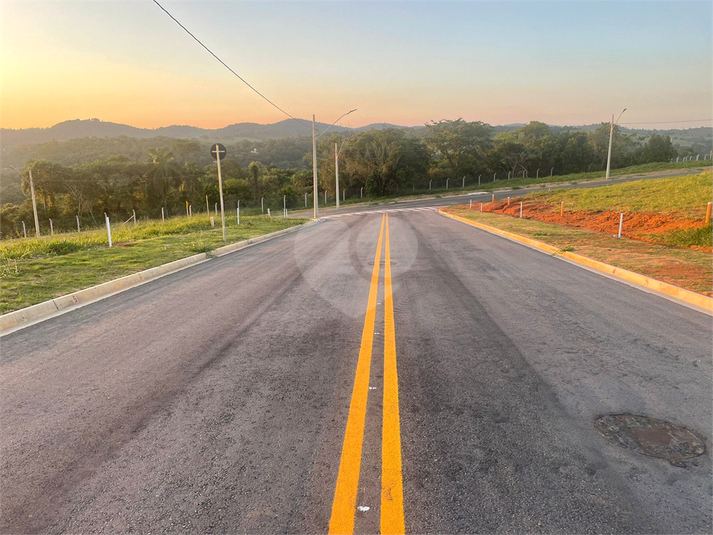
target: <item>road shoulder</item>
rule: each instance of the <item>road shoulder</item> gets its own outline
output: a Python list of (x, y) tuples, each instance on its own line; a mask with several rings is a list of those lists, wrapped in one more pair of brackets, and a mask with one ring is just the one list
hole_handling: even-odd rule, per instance
[(662, 296), (684, 304), (713, 316), (713, 298), (701, 294), (654, 278), (568, 251), (540, 241), (453, 214), (439, 209), (440, 214), (447, 217), (525, 245), (535, 249), (567, 260), (576, 264)]

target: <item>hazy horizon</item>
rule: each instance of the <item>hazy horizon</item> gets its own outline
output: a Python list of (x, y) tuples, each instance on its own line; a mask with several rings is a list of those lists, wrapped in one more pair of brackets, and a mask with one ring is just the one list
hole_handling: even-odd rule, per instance
[[(203, 129), (208, 130), (217, 130), (231, 126), (241, 124), (255, 124), (261, 126), (270, 126), (288, 121), (298, 120), (309, 121), (305, 118), (287, 119), (281, 119), (271, 123), (261, 123), (253, 121), (242, 121), (221, 125), (214, 127), (203, 127), (192, 124), (178, 123), (165, 124), (154, 127), (143, 127), (126, 123), (118, 123), (114, 121), (107, 121), (100, 118), (92, 117), (90, 118), (79, 118), (67, 119), (45, 127), (8, 128), (0, 126), (3, 130), (13, 130), (48, 129), (67, 122), (82, 121), (98, 121), (104, 123), (108, 123), (148, 130), (155, 130), (173, 127), (186, 127)], [(697, 126), (681, 126), (681, 125), (663, 128), (657, 127), (646, 128), (652, 125), (632, 126), (625, 126), (625, 128), (640, 130), (685, 130), (699, 128), (703, 127), (708, 129), (709, 125), (704, 124)], [(339, 127), (346, 128), (356, 129), (383, 124), (392, 125), (398, 127), (414, 128), (423, 127), (430, 123), (411, 125), (407, 125), (392, 123), (385, 121), (378, 121), (365, 125), (349, 127), (340, 124)], [(546, 123), (548, 126), (561, 128), (587, 126), (609, 122), (607, 121), (601, 121), (597, 123), (575, 124), (556, 124)], [(529, 122), (515, 122), (506, 124), (495, 124), (485, 123), (495, 127), (506, 127), (525, 126)], [(316, 121), (320, 124), (328, 124), (320, 121)], [(536, 118), (532, 121), (538, 121)], [(310, 134), (307, 131), (305, 135)]]

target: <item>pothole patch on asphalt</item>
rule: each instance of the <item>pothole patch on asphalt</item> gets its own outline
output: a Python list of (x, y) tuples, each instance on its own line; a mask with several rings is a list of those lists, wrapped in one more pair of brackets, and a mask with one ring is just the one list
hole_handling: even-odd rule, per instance
[(704, 454), (706, 449), (703, 439), (696, 433), (683, 426), (645, 416), (628, 414), (607, 415), (597, 418), (594, 425), (598, 432), (608, 440), (618, 445), (644, 455), (667, 460), (674, 466), (686, 467), (685, 461)]

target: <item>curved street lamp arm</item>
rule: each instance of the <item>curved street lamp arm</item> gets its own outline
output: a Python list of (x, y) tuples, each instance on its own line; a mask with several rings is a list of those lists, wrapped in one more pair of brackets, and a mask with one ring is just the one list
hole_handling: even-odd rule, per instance
[(323, 132), (316, 136), (316, 140), (324, 134), (331, 128), (340, 120), (345, 116), (357, 111), (358, 110), (354, 109), (347, 112), (342, 115), (336, 120)]
[(623, 114), (627, 109), (625, 107), (622, 111), (614, 124), (617, 124), (619, 120)]

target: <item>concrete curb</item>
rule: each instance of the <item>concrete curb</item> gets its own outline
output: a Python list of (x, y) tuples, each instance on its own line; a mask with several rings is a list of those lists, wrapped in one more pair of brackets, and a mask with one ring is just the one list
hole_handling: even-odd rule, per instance
[(164, 276), (203, 262), (212, 257), (219, 257), (284, 235), (319, 222), (313, 220), (306, 223), (231, 244), (215, 249), (209, 254), (201, 253), (129, 275), (28, 307), (15, 311), (0, 315), (0, 334), (8, 334), (4, 331), (12, 330), (47, 319), (62, 311), (102, 299)]
[(674, 298), (704, 310), (709, 314), (713, 314), (713, 298), (652, 278), (579, 255), (565, 251), (539, 241), (470, 220), (438, 210), (438, 213), (444, 216), (501, 236), (551, 254), (565, 258), (571, 261), (622, 280), (637, 286), (642, 287), (665, 296)]

